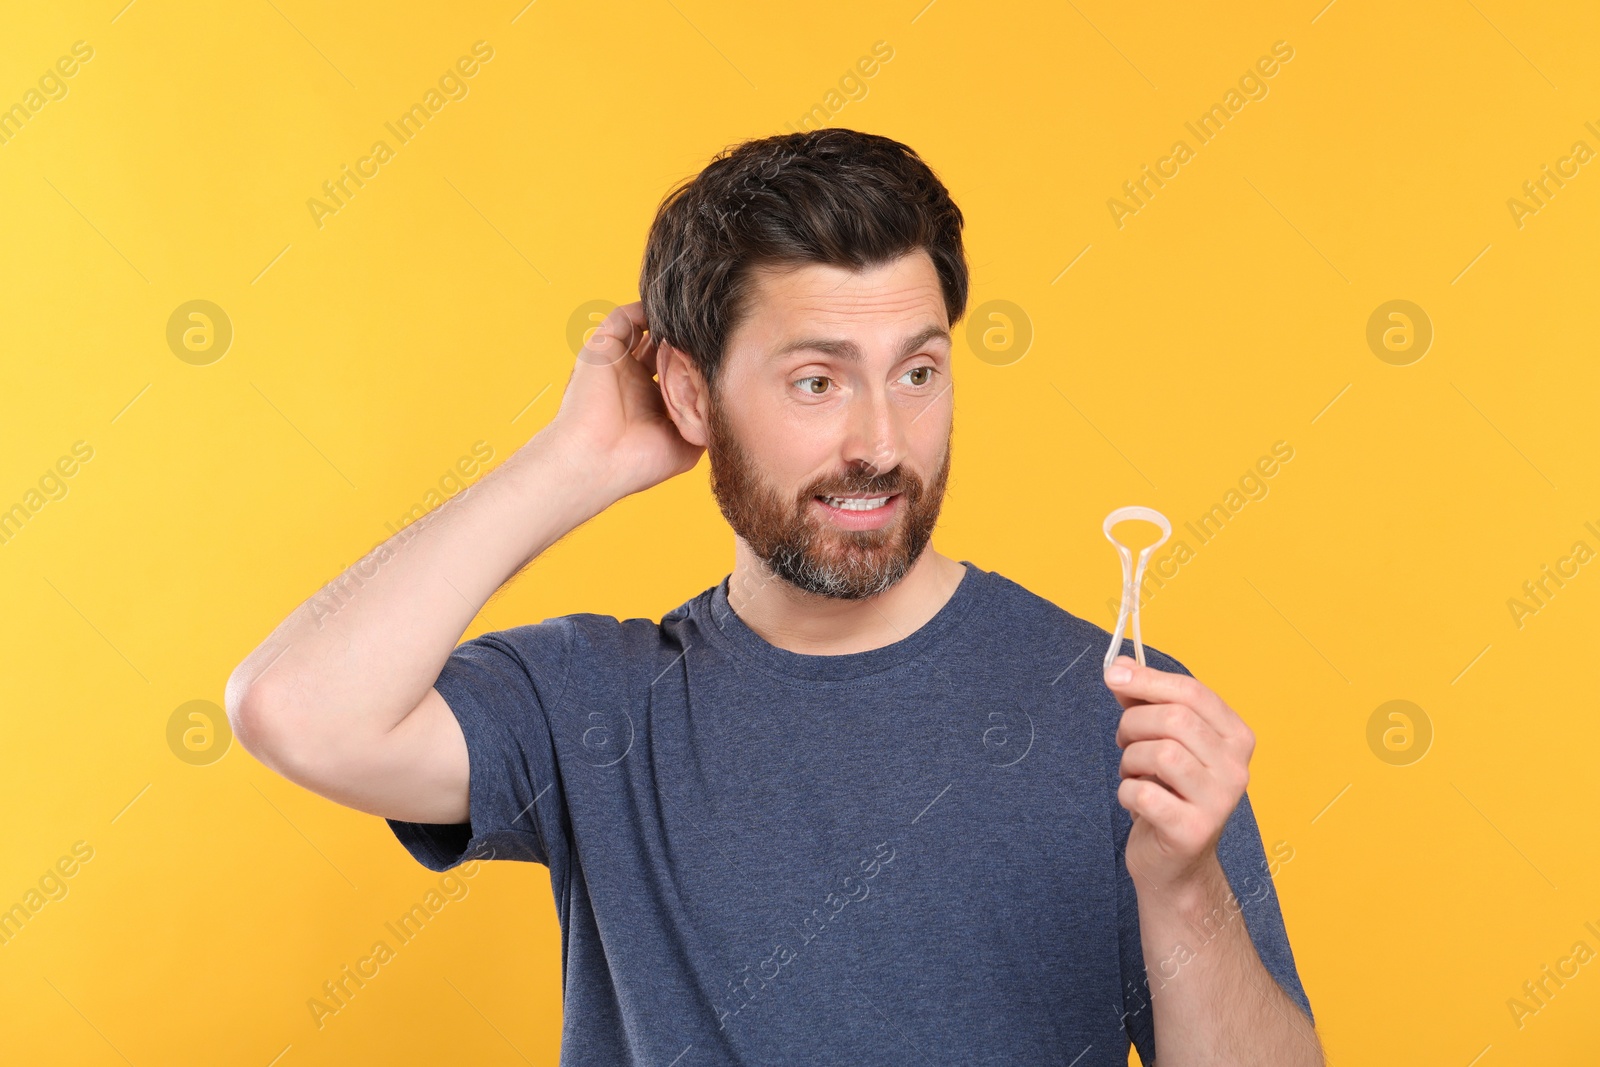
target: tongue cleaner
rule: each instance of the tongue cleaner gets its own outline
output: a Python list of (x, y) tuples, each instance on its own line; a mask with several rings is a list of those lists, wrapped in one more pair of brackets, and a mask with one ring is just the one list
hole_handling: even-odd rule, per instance
[[(1137, 663), (1141, 666), (1146, 664), (1140, 629), (1139, 602), (1138, 592), (1150, 553), (1168, 540), (1171, 534), (1170, 522), (1160, 513), (1147, 507), (1129, 506), (1115, 509), (1104, 519), (1103, 532), (1116, 549), (1120, 557), (1123, 576), (1122, 598), (1115, 630), (1103, 661), (1103, 668), (1109, 668), (1119, 652), (1126, 624), (1131, 613), (1133, 638)], [(1140, 550), (1135, 570), (1130, 548), (1117, 541), (1112, 534), (1113, 527), (1125, 520), (1147, 520), (1162, 529), (1162, 538)]]

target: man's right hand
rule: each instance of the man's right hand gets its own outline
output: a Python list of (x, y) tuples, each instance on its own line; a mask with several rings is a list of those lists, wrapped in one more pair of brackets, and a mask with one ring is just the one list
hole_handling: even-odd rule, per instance
[(656, 376), (659, 340), (648, 328), (640, 301), (616, 307), (595, 329), (578, 354), (558, 411), (546, 431), (575, 452), (575, 460), (591, 469), (602, 471), (617, 500), (693, 469), (705, 449), (684, 439), (667, 412)]

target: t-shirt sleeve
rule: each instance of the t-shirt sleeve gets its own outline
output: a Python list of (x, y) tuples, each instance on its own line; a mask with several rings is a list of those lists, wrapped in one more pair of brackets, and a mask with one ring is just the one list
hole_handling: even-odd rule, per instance
[(416, 860), (431, 870), (444, 871), (473, 859), (519, 860), (558, 866), (568, 853), (564, 791), (558, 773), (550, 720), (564, 693), (573, 644), (571, 619), (563, 617), (483, 635), (459, 645), (450, 655), (434, 685), (456, 718), (465, 738), (469, 762), (469, 822), (457, 824), (432, 824), (386, 820), (399, 841)]
[[(1238, 904), (1238, 912), (1224, 908), (1223, 918), (1243, 916), (1248, 934), (1266, 970), (1314, 1026), (1314, 1015), (1297, 971), (1269, 864), (1247, 790), (1225, 824), (1217, 846), (1219, 859)], [(1119, 933), (1122, 973), (1122, 1002), (1125, 1026), (1143, 1064), (1155, 1063), (1155, 1041), (1151, 988), (1145, 966), (1138, 915), (1137, 888), (1126, 867), (1125, 852), (1133, 817), (1113, 796)], [(1191, 674), (1180, 662), (1146, 646), (1146, 664), (1161, 670)], [(1120, 782), (1119, 762), (1122, 750), (1111, 742), (1113, 782)], [(1279, 843), (1274, 845), (1274, 857), (1280, 862), (1292, 857), (1292, 848), (1285, 857)], [(1118, 719), (1121, 712), (1114, 697), (1107, 696)]]

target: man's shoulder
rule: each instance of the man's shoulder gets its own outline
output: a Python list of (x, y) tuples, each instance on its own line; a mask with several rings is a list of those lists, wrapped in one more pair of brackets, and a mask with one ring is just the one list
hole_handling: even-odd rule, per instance
[(619, 616), (598, 612), (574, 612), (548, 617), (538, 622), (521, 624), (481, 634), (475, 641), (495, 645), (516, 653), (559, 651), (562, 655), (613, 656), (630, 659), (663, 647), (677, 648), (682, 639), (679, 629), (691, 615), (693, 606), (712, 592), (715, 586), (689, 599), (656, 620), (647, 617)]
[(673, 622), (676, 612), (670, 612), (660, 621), (642, 617), (623, 617), (597, 612), (574, 612), (484, 632), (458, 645), (443, 673), (463, 677), (511, 679), (507, 684), (530, 685), (547, 699), (550, 712), (567, 703), (569, 694), (583, 692), (590, 701), (624, 701), (680, 655), (688, 637)]

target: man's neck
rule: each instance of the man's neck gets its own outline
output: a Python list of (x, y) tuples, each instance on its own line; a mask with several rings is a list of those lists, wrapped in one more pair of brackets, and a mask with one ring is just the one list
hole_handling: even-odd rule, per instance
[(773, 575), (740, 538), (736, 538), (736, 564), (729, 581), (729, 604), (743, 622), (771, 645), (796, 653), (811, 655), (843, 655), (872, 650), (903, 640), (932, 619), (953, 595), (967, 568), (934, 550), (930, 544), (900, 581), (879, 595), (861, 600), (844, 600), (808, 593)]

